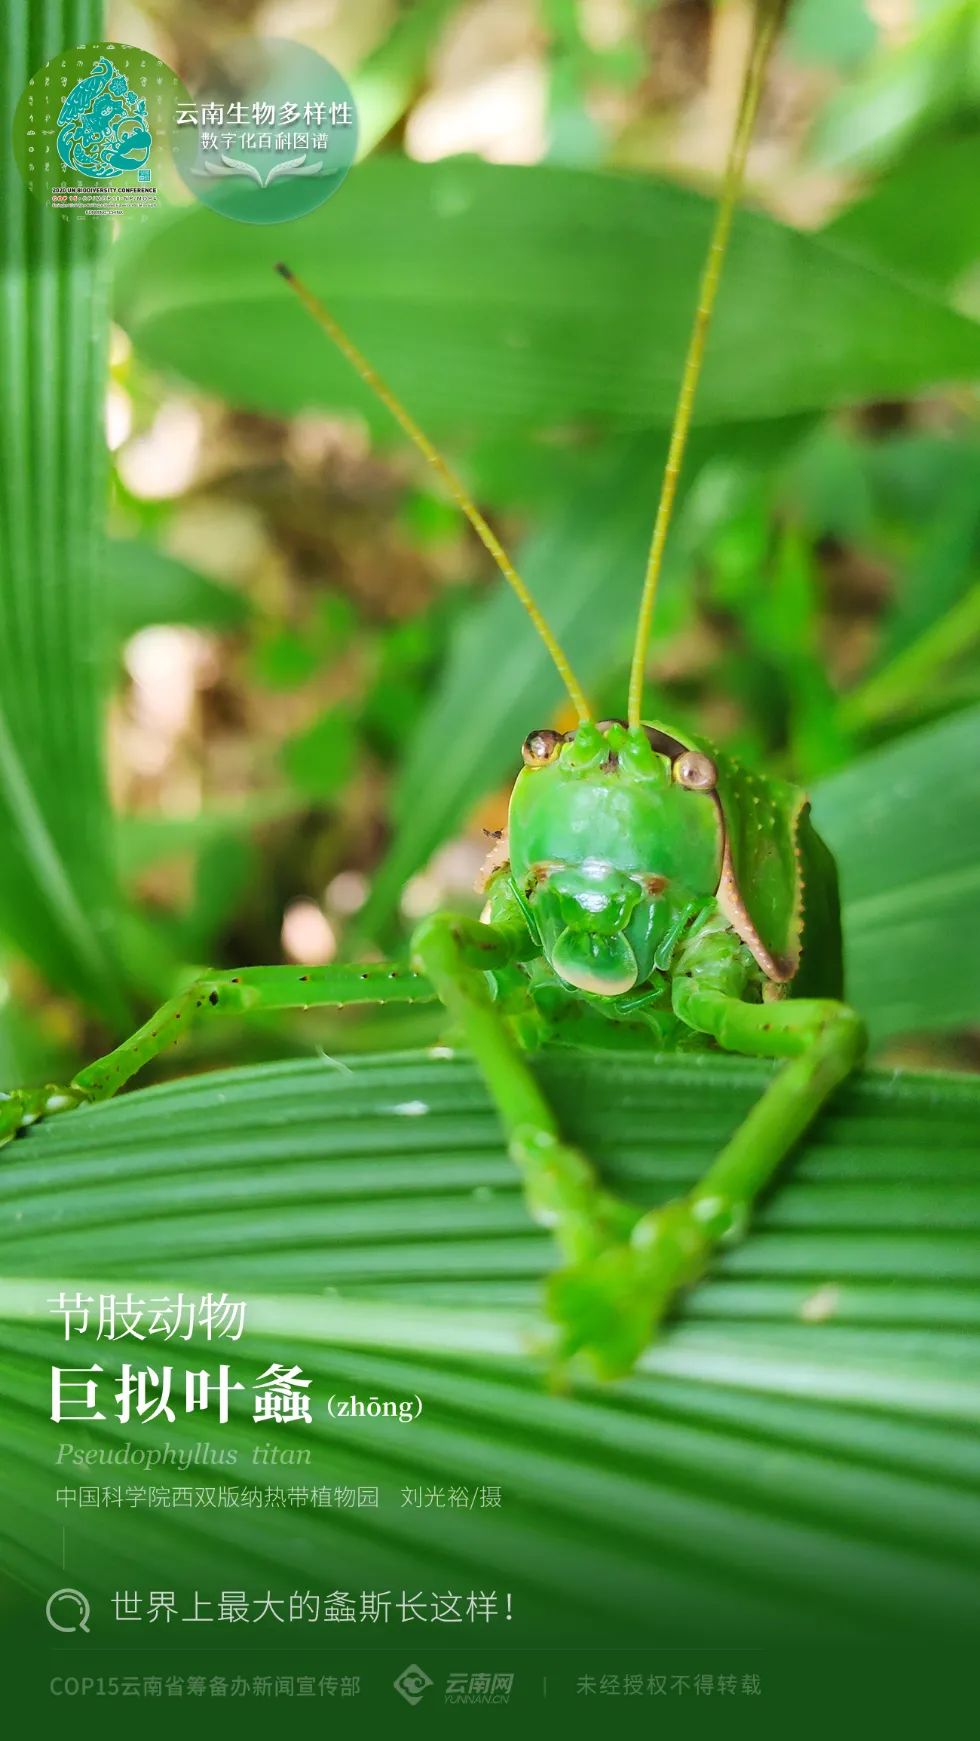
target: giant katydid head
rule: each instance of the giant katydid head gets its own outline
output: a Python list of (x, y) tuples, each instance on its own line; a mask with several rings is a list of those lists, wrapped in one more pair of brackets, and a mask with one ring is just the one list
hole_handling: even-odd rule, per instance
[(805, 799), (793, 788), (748, 774), (729, 759), (662, 724), (629, 725), (618, 721), (583, 722), (574, 732), (536, 731), (527, 738), (510, 806), (509, 841), (510, 875), (554, 971), (570, 986), (596, 995), (617, 996), (648, 980), (663, 927), (658, 908), (714, 896), (769, 978), (779, 981), (793, 977), (799, 953), (801, 897), (797, 839)]

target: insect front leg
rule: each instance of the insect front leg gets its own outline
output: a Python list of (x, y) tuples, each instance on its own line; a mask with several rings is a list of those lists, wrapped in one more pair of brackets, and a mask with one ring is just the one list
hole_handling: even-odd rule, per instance
[(600, 1349), (605, 1372), (628, 1371), (677, 1291), (699, 1279), (717, 1246), (736, 1240), (745, 1232), (755, 1200), (836, 1087), (858, 1066), (866, 1048), (865, 1027), (853, 1009), (835, 1000), (814, 999), (750, 1005), (725, 992), (704, 988), (688, 975), (674, 980), (673, 1008), (691, 1029), (712, 1036), (725, 1049), (745, 1054), (790, 1060), (768, 1087), (709, 1170), (688, 1195), (636, 1219), (627, 1247), (607, 1252), (596, 1262), (556, 1278), (558, 1313), (573, 1330), (565, 1354), (579, 1347)]
[(862, 1019), (848, 1005), (833, 999), (803, 999), (757, 1005), (700, 986), (688, 977), (674, 982), (673, 1000), (676, 1011), (690, 1026), (715, 1038), (727, 1051), (790, 1061), (772, 1082), (686, 1202), (711, 1245), (743, 1234), (756, 1198), (833, 1091), (852, 1073), (863, 1057), (868, 1039)]
[(67, 1086), (50, 1085), (0, 1096), (0, 1145), (42, 1117), (113, 1096), (129, 1079), (194, 1026), (220, 1015), (301, 1010), (317, 1007), (401, 1001), (435, 1001), (435, 991), (423, 977), (406, 967), (387, 962), (355, 965), (253, 967), (206, 973), (161, 1007), (139, 1030), (108, 1054), (82, 1069)]
[(563, 1140), (553, 1112), (517, 1044), (506, 1019), (495, 1006), (486, 975), (536, 953), (538, 948), (521, 920), (509, 924), (483, 923), (447, 915), (433, 915), (418, 926), (412, 941), (412, 959), (436, 991), (462, 1033), (494, 1101), (506, 1133), (509, 1154), (520, 1171), (529, 1212), (538, 1224), (552, 1231), (565, 1259), (580, 1264), (627, 1236), (639, 1212), (602, 1191), (593, 1165), (581, 1151)]

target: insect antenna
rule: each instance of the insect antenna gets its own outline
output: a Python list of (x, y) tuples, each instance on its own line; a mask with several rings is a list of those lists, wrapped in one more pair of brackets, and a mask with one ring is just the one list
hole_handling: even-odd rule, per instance
[(636, 726), (641, 722), (645, 665), (664, 551), (713, 309), (768, 63), (788, 0), (756, 0), (754, 29), (744, 72), (739, 107), (725, 168), (722, 190), (701, 278), (697, 306), (678, 393), (641, 598), (630, 677), (628, 709), (629, 725)]
[(316, 322), (327, 334), (364, 382), (391, 413), (409, 439), (427, 460), (467, 519), (533, 623), (558, 672), (581, 721), (590, 720), (591, 714), (585, 694), (573, 671), (569, 661), (526, 585), (494, 532), (466, 490), (461, 480), (384, 380), (379, 375), (330, 312), (285, 264), (278, 263), (276, 269), (290, 286)]

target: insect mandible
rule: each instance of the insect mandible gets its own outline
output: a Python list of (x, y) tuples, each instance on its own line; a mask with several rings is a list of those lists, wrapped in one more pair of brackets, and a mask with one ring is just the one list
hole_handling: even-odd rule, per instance
[[(860, 1062), (865, 1046), (864, 1024), (844, 1002), (836, 868), (810, 821), (805, 795), (788, 783), (744, 771), (732, 758), (669, 722), (643, 718), (644, 670), (659, 572), (704, 348), (768, 57), (784, 8), (782, 0), (759, 0), (737, 119), (684, 368), (640, 606), (626, 718), (595, 722), (574, 672), (497, 538), (441, 455), (328, 312), (284, 265), (280, 273), (439, 474), (525, 608), (561, 674), (579, 719), (574, 731), (531, 730), (510, 801), (508, 833), (490, 857), (481, 919), (436, 913), (413, 933), (410, 964), (251, 967), (207, 973), (156, 1012), (134, 1035), (61, 1086), (0, 1096), (0, 1143), (44, 1116), (109, 1097), (193, 1023), (213, 1015), (393, 1001), (441, 1001), (481, 1070), (521, 1176), (529, 1213), (554, 1234), (563, 1260), (547, 1287), (558, 1360), (584, 1355), (603, 1376), (628, 1372), (677, 1292), (699, 1279), (717, 1246), (742, 1236), (757, 1196), (828, 1097)], [(529, 1046), (551, 1040), (577, 1045), (712, 1046), (786, 1062), (701, 1181), (684, 1197), (657, 1210), (643, 1210), (608, 1193), (589, 1159), (565, 1139), (525, 1057)]]

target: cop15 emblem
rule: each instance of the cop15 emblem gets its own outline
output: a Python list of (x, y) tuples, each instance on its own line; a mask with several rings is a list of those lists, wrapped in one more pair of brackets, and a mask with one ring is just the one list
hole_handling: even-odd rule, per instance
[(58, 117), (57, 152), (66, 167), (89, 179), (104, 181), (121, 177), (126, 171), (145, 168), (153, 142), (148, 120), (146, 98), (131, 90), (126, 76), (108, 57), (99, 57), (88, 76), (80, 79), (66, 97)]
[(172, 148), (176, 113), (187, 94), (174, 72), (150, 53), (123, 43), (93, 42), (66, 49), (36, 70), (22, 93), (13, 118), (14, 157), (31, 194), (61, 216), (95, 218), (145, 214), (158, 203), (160, 174), (173, 185)]

